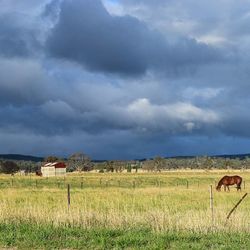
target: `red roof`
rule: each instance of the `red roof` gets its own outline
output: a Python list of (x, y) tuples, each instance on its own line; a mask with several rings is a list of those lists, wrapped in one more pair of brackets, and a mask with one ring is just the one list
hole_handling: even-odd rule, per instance
[(62, 168), (66, 168), (66, 164), (63, 162), (55, 162), (53, 163), (48, 163), (43, 166), (45, 167), (49, 167)]

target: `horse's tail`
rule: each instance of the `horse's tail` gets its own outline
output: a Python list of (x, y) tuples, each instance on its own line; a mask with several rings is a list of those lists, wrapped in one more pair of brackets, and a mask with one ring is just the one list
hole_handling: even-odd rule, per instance
[(237, 176), (239, 181), (238, 180), (237, 187), (237, 191), (240, 190), (241, 190), (242, 178), (243, 177)]

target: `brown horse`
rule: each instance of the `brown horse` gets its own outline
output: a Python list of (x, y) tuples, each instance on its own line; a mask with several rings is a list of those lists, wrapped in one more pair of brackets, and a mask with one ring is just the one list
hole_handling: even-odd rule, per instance
[(221, 189), (222, 184), (224, 186), (224, 190), (225, 192), (227, 187), (228, 191), (230, 191), (229, 189), (229, 185), (233, 185), (236, 184), (237, 191), (240, 190), (241, 190), (242, 177), (236, 175), (234, 176), (225, 176), (222, 178), (221, 179), (218, 183), (217, 187), (216, 188), (217, 191), (220, 191)]

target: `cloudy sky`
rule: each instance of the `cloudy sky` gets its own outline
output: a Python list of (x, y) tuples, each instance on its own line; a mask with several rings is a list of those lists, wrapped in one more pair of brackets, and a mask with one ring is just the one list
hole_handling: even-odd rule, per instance
[(230, 0), (105, 0), (0, 0), (0, 153), (14, 153), (44, 156), (49, 155), (67, 156), (78, 151), (88, 153), (93, 159), (122, 159), (145, 158), (156, 156), (229, 154), (236, 153), (250, 153), (250, 0)]

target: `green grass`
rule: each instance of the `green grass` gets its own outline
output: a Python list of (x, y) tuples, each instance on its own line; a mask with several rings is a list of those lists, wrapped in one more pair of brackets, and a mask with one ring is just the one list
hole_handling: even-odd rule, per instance
[(164, 187), (184, 187), (182, 188), (191, 187), (198, 187), (204, 185), (215, 185), (221, 177), (221, 176), (235, 173), (243, 175), (250, 183), (250, 173), (246, 171), (245, 172), (235, 171), (194, 171), (170, 171), (162, 173), (107, 173), (102, 174), (94, 173), (68, 174), (67, 177), (49, 178), (45, 178), (37, 177), (33, 175), (29, 176), (18, 176), (18, 174), (13, 177), (6, 175), (0, 175), (0, 188), (17, 187), (15, 188), (29, 187), (44, 188), (42, 187), (51, 188), (64, 188), (68, 183), (74, 188), (100, 188), (115, 187), (127, 188)]
[[(237, 209), (226, 223), (226, 216), (244, 193), (250, 191), (250, 172), (230, 171), (172, 171), (164, 173), (120, 173), (101, 174), (95, 173), (86, 173), (79, 175), (69, 175), (65, 178), (43, 178), (32, 176), (18, 176), (12, 177), (5, 175), (0, 175), (0, 248), (5, 247), (23, 249), (250, 249), (250, 225), (249, 221), (250, 207), (250, 200), (248, 196)], [(234, 188), (229, 192), (214, 192), (214, 213), (215, 221), (212, 225), (209, 203), (209, 187), (217, 182), (225, 174), (237, 174), (243, 176), (246, 186), (240, 193)], [(67, 205), (67, 183), (71, 184), (71, 203), (69, 211)]]
[(246, 233), (236, 233), (232, 234), (226, 233), (214, 233), (212, 232), (205, 234), (190, 232), (173, 232), (155, 233), (148, 229), (139, 229), (141, 228), (123, 230), (119, 229), (115, 230), (109, 229), (90, 229), (88, 230), (77, 227), (62, 226), (58, 227), (51, 225), (40, 224), (40, 225), (29, 223), (0, 223), (0, 246), (9, 248), (16, 247), (19, 249), (151, 249), (174, 249), (178, 250), (195, 249), (250, 249), (250, 235)]

